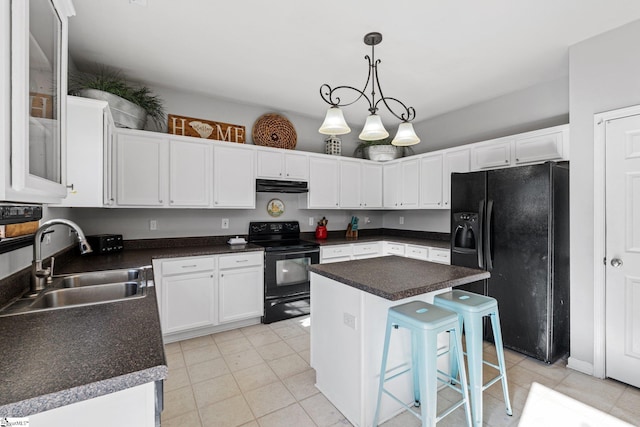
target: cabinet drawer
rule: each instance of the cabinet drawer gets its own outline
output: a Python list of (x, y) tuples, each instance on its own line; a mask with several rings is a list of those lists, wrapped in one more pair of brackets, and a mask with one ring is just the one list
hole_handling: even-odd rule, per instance
[(403, 244), (399, 244), (395, 243), (385, 242), (384, 245), (384, 254), (386, 255), (390, 255), (405, 256), (405, 245)]
[(337, 245), (339, 246), (321, 247), (321, 256), (322, 260), (339, 257), (351, 256), (353, 252), (350, 245)]
[(429, 251), (427, 247), (415, 246), (411, 245), (407, 245), (406, 254), (407, 257), (417, 259), (424, 260), (428, 260), (428, 255)]
[(263, 266), (264, 253), (261, 251), (258, 252), (249, 252), (240, 254), (228, 255), (230, 256), (222, 255), (219, 258), (219, 269), (238, 268), (252, 266)]
[(429, 261), (445, 264), (450, 264), (450, 251), (446, 249), (436, 248), (429, 248)]
[(184, 274), (202, 271), (211, 271), (216, 269), (215, 257), (211, 257), (185, 258), (179, 258), (174, 260), (162, 262), (162, 274), (165, 275)]
[(352, 248), (353, 248), (353, 255), (361, 255), (380, 254), (380, 246), (378, 242), (370, 242), (372, 243), (360, 244), (354, 244)]

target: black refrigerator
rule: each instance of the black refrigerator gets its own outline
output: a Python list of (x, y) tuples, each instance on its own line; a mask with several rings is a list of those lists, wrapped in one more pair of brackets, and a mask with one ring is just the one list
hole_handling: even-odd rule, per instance
[[(451, 177), (451, 264), (485, 269), (491, 273), (490, 279), (462, 286), (458, 288), (494, 297), (498, 302), (504, 346), (551, 364), (569, 350), (569, 162), (548, 162), (543, 164), (467, 173), (453, 173)], [(485, 340), (493, 340), (490, 324), (485, 317)]]

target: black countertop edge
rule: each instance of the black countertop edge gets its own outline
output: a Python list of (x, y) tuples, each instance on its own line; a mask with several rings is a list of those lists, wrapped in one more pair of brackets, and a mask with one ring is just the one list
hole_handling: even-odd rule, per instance
[(13, 403), (0, 406), (0, 417), (24, 417), (79, 402), (95, 398), (166, 378), (168, 374), (168, 368), (165, 364), (155, 367), (93, 383), (84, 385)]

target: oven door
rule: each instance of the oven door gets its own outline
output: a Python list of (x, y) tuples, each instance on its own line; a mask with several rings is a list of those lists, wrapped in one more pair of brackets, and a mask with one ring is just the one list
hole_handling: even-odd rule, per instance
[(307, 269), (307, 265), (319, 263), (319, 248), (285, 251), (265, 252), (265, 299), (308, 294), (310, 291), (310, 274)]

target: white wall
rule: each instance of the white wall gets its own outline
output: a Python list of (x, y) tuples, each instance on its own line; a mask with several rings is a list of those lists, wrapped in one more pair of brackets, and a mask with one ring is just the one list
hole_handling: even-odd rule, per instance
[(594, 146), (593, 119), (595, 113), (640, 104), (640, 57), (637, 53), (640, 36), (640, 20), (597, 36), (573, 46), (570, 50), (570, 101), (571, 167), (570, 176), (571, 196), (571, 358), (580, 364), (592, 365), (594, 348), (593, 326), (593, 298), (594, 284), (593, 269), (594, 217), (593, 179), (594, 167)]
[[(257, 193), (256, 208), (252, 210), (208, 209), (92, 209), (72, 209), (71, 218), (79, 224), (87, 234), (114, 233), (123, 235), (124, 239), (147, 239), (152, 238), (205, 236), (247, 234), (250, 221), (299, 220), (302, 231), (310, 232), (315, 230), (317, 221), (324, 216), (328, 219), (328, 231), (345, 230), (352, 215), (359, 216), (359, 228), (381, 228), (383, 223), (383, 213), (378, 211), (312, 210), (298, 209), (298, 194), (283, 194)], [(268, 201), (276, 197), (285, 203), (285, 213), (277, 218), (270, 217), (266, 210)], [(149, 222), (152, 218), (156, 220), (158, 229), (154, 231), (149, 230)], [(221, 229), (222, 218), (228, 218), (230, 223), (229, 229)], [(314, 224), (309, 226), (309, 216), (314, 218)], [(369, 218), (371, 222), (365, 225), (365, 217)], [(57, 211), (56, 207), (50, 210)]]
[[(246, 126), (246, 143), (253, 144), (252, 131), (255, 121), (265, 113), (275, 113), (282, 114), (292, 123), (297, 135), (297, 141), (296, 150), (320, 153), (325, 153), (324, 135), (317, 133), (324, 117), (313, 118), (286, 111), (276, 111), (258, 104), (254, 105), (243, 104), (224, 99), (207, 96), (193, 92), (186, 92), (164, 87), (153, 87), (153, 91), (164, 101), (166, 113)], [(351, 157), (357, 145), (357, 131), (342, 137), (342, 155)], [(326, 109), (323, 102), (318, 94), (319, 114), (323, 114)], [(256, 100), (263, 104), (268, 104), (269, 100)], [(153, 124), (149, 122), (146, 127), (153, 130)], [(161, 132), (167, 132), (166, 127)]]

